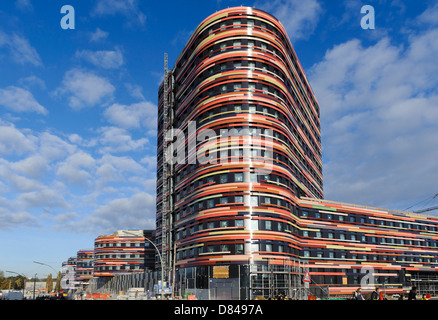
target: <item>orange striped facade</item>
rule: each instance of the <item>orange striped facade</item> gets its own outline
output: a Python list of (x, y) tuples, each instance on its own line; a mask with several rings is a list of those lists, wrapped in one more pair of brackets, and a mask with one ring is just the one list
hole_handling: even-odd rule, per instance
[[(164, 83), (159, 89), (157, 159), (157, 242), (161, 251), (170, 255), (175, 247), (173, 262), (176, 268), (199, 268), (207, 272), (211, 266), (228, 265), (240, 275), (243, 271), (242, 266), (247, 266), (248, 280), (239, 284), (252, 289), (252, 277), (274, 265), (289, 266), (301, 261), (309, 268), (310, 274), (319, 285), (330, 285), (335, 295), (343, 292), (332, 288), (350, 288), (360, 284), (361, 268), (365, 265), (374, 267), (374, 276), (401, 288), (406, 284), (412, 271), (435, 271), (437, 260), (436, 233), (438, 221), (432, 218), (350, 205), (342, 205), (323, 200), (323, 189), (320, 120), (319, 105), (285, 30), (278, 20), (264, 11), (246, 7), (235, 7), (219, 11), (206, 18), (196, 29), (165, 80), (169, 83), (168, 91), (164, 93)], [(432, 227), (425, 232), (412, 228), (372, 224), (380, 221)], [(169, 199), (170, 218), (167, 226), (162, 225), (165, 199)], [(164, 101), (165, 96), (169, 103), (167, 127), (163, 127)], [(164, 147), (172, 149), (175, 161), (170, 164), (163, 151)], [(165, 178), (170, 187), (168, 194), (163, 195), (163, 182)], [(243, 134), (237, 138), (227, 135), (232, 129)], [(179, 131), (179, 136), (168, 139), (165, 133)], [(170, 245), (161, 248), (163, 237), (168, 237)], [(170, 173), (163, 178), (163, 166)]]

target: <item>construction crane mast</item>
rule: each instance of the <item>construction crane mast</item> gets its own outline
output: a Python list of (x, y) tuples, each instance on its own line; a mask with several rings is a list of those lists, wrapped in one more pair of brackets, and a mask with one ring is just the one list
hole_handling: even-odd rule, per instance
[[(173, 188), (172, 179), (172, 164), (168, 156), (171, 151), (171, 146), (168, 139), (171, 121), (171, 113), (173, 100), (171, 92), (172, 80), (172, 76), (169, 72), (168, 67), (168, 56), (165, 52), (164, 57), (163, 110), (163, 154), (162, 177), (162, 204), (161, 227), (161, 245), (163, 269), (166, 273), (170, 272), (172, 264), (172, 251), (170, 250), (172, 246), (171, 225), (172, 188)], [(168, 275), (166, 278), (171, 279)]]
[[(412, 211), (415, 213), (422, 213), (431, 211), (436, 210), (438, 209), (438, 205), (434, 205), (436, 206), (433, 206), (426, 208), (418, 210)], [(437, 198), (438, 197), (438, 193), (434, 195), (431, 199), (432, 200)]]

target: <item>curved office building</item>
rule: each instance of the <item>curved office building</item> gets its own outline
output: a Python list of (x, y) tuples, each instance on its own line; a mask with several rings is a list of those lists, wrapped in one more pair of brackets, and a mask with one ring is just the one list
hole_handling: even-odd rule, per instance
[(153, 238), (153, 232), (145, 230), (120, 230), (110, 235), (101, 235), (95, 239), (93, 271), (93, 276), (98, 277), (111, 277), (118, 274), (137, 273), (143, 273), (148, 269), (152, 269), (153, 260), (152, 256), (155, 250), (150, 245), (145, 236), (149, 238)]
[[(283, 27), (277, 19), (263, 11), (245, 7), (237, 7), (219, 11), (205, 19), (197, 28), (171, 70), (165, 69), (165, 78), (159, 89), (159, 100), (157, 188), (157, 240), (168, 280), (178, 285), (176, 293), (195, 292), (199, 298), (250, 299), (257, 295), (272, 296), (280, 292), (293, 296), (302, 287), (304, 271), (308, 271), (312, 281), (310, 288), (324, 295), (348, 295), (357, 288), (366, 277), (372, 276), (374, 285), (383, 287), (387, 293), (402, 293), (411, 285), (418, 285), (438, 293), (438, 218), (323, 200), (319, 106)], [(170, 273), (176, 269), (175, 277)]]
[[(157, 214), (157, 239), (163, 250), (169, 270), (174, 263), (184, 277), (184, 268), (198, 281), (196, 288), (207, 288), (207, 279), (220, 282), (235, 283), (236, 287), (249, 288), (250, 274), (257, 283), (255, 275), (271, 271), (270, 266), (281, 266), (288, 276), (277, 281), (290, 281), (289, 275), (297, 265), (301, 248), (297, 236), (297, 221), (296, 214), (297, 200), (300, 196), (323, 198), (319, 107), (284, 28), (277, 19), (263, 11), (245, 7), (238, 7), (219, 11), (205, 19), (197, 28), (165, 80), (160, 88), (158, 151)], [(249, 291), (232, 292), (233, 297), (249, 298)], [(177, 247), (172, 261), (171, 257), (173, 245)]]

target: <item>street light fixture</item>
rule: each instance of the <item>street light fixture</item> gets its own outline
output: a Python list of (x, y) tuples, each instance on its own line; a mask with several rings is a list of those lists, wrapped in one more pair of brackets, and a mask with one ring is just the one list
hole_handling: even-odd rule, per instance
[(49, 265), (41, 262), (35, 261), (33, 261), (34, 263), (47, 266), (51, 268), (53, 270), (54, 270), (55, 274), (56, 276), (58, 271), (56, 269)]

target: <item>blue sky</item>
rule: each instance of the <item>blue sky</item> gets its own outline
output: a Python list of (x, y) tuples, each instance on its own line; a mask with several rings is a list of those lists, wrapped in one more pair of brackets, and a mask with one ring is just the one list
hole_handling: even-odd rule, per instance
[[(436, 183), (438, 176), (438, 63), (438, 5), (436, 1), (356, 0), (323, 1), (319, 0), (229, 1), (222, 0), (202, 1), (89, 0), (85, 1), (9, 0), (0, 3), (0, 269), (43, 276), (53, 271), (49, 268), (32, 263), (39, 261), (60, 269), (61, 263), (81, 249), (93, 248), (94, 239), (99, 235), (112, 233), (120, 229), (155, 228), (155, 177), (157, 88), (163, 74), (163, 53), (168, 52), (171, 68), (195, 28), (204, 18), (218, 10), (237, 5), (255, 6), (273, 14), (283, 23), (320, 103), (323, 147), (323, 174), (325, 199), (402, 210), (438, 193)], [(72, 5), (75, 10), (75, 30), (65, 30), (60, 27), (62, 5)], [(372, 5), (375, 10), (375, 30), (365, 30), (360, 26), (362, 5)]]

